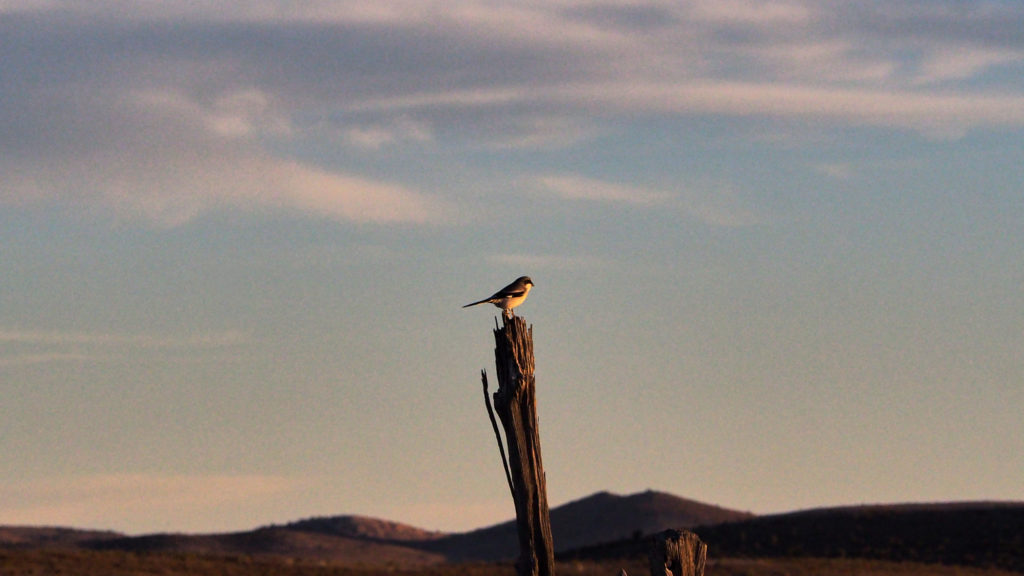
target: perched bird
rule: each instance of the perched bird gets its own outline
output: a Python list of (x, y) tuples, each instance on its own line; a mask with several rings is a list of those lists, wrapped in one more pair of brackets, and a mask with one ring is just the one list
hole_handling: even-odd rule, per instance
[(504, 288), (494, 294), (488, 298), (465, 305), (463, 308), (485, 303), (491, 303), (502, 309), (505, 316), (511, 316), (513, 308), (523, 303), (534, 284), (528, 276), (522, 276)]

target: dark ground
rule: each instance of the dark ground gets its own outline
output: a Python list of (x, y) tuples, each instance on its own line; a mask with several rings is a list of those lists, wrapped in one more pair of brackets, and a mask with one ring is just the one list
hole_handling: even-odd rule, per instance
[[(190, 555), (173, 553), (136, 553), (112, 550), (102, 551), (78, 550), (0, 550), (0, 575), (9, 576), (386, 576), (514, 576), (514, 568), (508, 564), (446, 564), (415, 569), (392, 567), (359, 568), (298, 561), (286, 559)], [(770, 559), (710, 558), (706, 572), (707, 576), (1018, 576), (1014, 573), (1000, 570), (901, 562), (890, 562), (856, 559), (789, 558)], [(649, 571), (645, 563), (635, 560), (610, 562), (572, 561), (559, 564), (557, 573), (566, 576), (617, 576), (623, 567), (633, 576), (646, 576)]]

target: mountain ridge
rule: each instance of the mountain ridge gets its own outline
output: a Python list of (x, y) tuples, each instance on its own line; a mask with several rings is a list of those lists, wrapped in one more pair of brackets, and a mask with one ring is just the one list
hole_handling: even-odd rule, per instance
[[(710, 525), (754, 517), (750, 513), (737, 511), (684, 498), (663, 492), (649, 490), (627, 495), (618, 495), (604, 490), (550, 509), (551, 528), (556, 553), (596, 543), (612, 541), (640, 534), (648, 534), (670, 528), (690, 528), (703, 524)], [(514, 558), (518, 553), (517, 529), (514, 519), (505, 522), (467, 532), (455, 534), (423, 544), (424, 549), (440, 552), (457, 561)]]
[[(293, 555), (330, 560), (355, 556), (361, 562), (371, 562), (374, 557), (391, 558), (402, 564), (427, 564), (441, 561), (506, 560), (519, 554), (515, 519), (465, 532), (450, 533), (427, 530), (398, 522), (357, 515), (313, 516), (283, 524), (266, 525), (248, 531), (206, 534), (156, 533), (131, 536), (116, 532), (40, 527), (0, 527), (0, 547), (71, 547), (142, 552), (180, 552), (222, 555)], [(550, 509), (556, 551), (613, 540), (637, 533), (648, 533), (670, 527), (682, 528), (752, 517), (750, 513), (736, 511), (660, 492), (648, 491), (623, 496), (601, 491)]]
[[(682, 498), (671, 494), (649, 490), (627, 495), (598, 492), (551, 509), (552, 530), (557, 554), (562, 558), (594, 559), (645, 554), (646, 537), (667, 528), (686, 528), (699, 533), (716, 557), (860, 557), (1002, 567), (1024, 573), (1024, 502), (957, 502), (882, 504), (818, 508), (760, 516)], [(132, 537), (117, 532), (56, 527), (0, 526), (0, 550), (117, 550), (135, 553), (166, 553), (229, 557), (275, 557), (350, 565), (424, 566), (449, 562), (510, 560), (519, 554), (515, 520), (460, 533), (430, 531), (397, 522), (356, 515), (315, 517), (238, 532), (210, 534), (150, 534)]]
[(338, 515), (336, 516), (318, 516), (287, 523), (280, 527), (284, 529), (333, 535), (358, 539), (395, 542), (419, 542), (433, 540), (445, 537), (449, 533), (428, 530), (398, 522), (360, 515)]
[[(1024, 574), (1024, 502), (992, 501), (883, 504), (818, 508), (754, 517), (746, 520), (692, 528), (716, 557), (740, 558), (855, 558), (915, 563), (954, 565), (1007, 570)], [(623, 540), (581, 548), (561, 555), (561, 559), (606, 560), (612, 558), (638, 558), (647, 556), (649, 543), (636, 539)]]

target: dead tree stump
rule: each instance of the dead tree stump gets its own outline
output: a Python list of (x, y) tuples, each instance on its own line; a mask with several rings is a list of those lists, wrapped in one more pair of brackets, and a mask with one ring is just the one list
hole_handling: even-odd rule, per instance
[(654, 537), (650, 554), (650, 570), (651, 576), (703, 576), (706, 562), (707, 546), (692, 532), (681, 530), (665, 530)]
[[(546, 479), (543, 469), (536, 404), (532, 327), (528, 327), (523, 319), (512, 316), (504, 318), (503, 326), (495, 329), (495, 357), (499, 388), (494, 394), (494, 409), (502, 423), (508, 455), (506, 474), (514, 499), (520, 549), (517, 571), (519, 576), (554, 576), (554, 552), (546, 493)], [(486, 373), (482, 374), (485, 399), (487, 395)], [(501, 449), (500, 434), (498, 440)]]

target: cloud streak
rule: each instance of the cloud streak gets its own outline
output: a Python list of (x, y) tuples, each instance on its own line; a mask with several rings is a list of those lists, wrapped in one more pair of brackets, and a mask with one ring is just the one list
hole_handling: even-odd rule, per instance
[(671, 196), (666, 193), (639, 187), (612, 183), (573, 174), (552, 174), (538, 177), (538, 182), (541, 187), (567, 199), (640, 205), (647, 206), (665, 203)]
[(288, 136), (288, 120), (274, 109), (269, 94), (247, 87), (219, 93), (208, 103), (173, 90), (133, 91), (123, 95), (109, 95), (110, 102), (89, 103), (67, 102), (65, 111), (52, 123), (42, 118), (37, 130), (56, 135), (52, 140), (28, 146), (0, 162), (6, 166), (5, 188), (0, 197), (10, 202), (42, 201), (89, 205), (122, 218), (143, 219), (165, 226), (176, 226), (209, 212), (226, 209), (249, 211), (286, 210), (315, 214), (343, 221), (367, 223), (431, 223), (443, 220), (448, 209), (443, 201), (396, 183), (327, 169), (272, 153), (259, 143), (262, 138)]
[(673, 193), (653, 188), (615, 183), (569, 173), (541, 175), (536, 178), (538, 188), (546, 192), (567, 200), (664, 210), (669, 209), (710, 226), (734, 228), (754, 225), (766, 222), (771, 218), (768, 211), (758, 208), (748, 199), (741, 197), (729, 184), (722, 182), (713, 183), (704, 181), (688, 184), (679, 191)]
[(701, 80), (686, 82), (587, 83), (557, 85), (535, 90), (489, 89), (411, 95), (356, 104), (353, 109), (361, 111), (398, 112), (476, 108), (495, 108), (518, 105), (558, 108), (565, 112), (582, 108), (596, 115), (618, 114), (663, 115), (717, 115), (743, 117), (775, 117), (858, 125), (863, 124), (887, 127), (908, 128), (931, 132), (944, 125), (963, 127), (1024, 126), (1024, 95), (1013, 93), (966, 93), (946, 90), (930, 92), (911, 89), (891, 89), (821, 86), (798, 83)]
[[(1018, 79), (1024, 66), (1023, 13), (1007, 3), (981, 2), (968, 7), (950, 2), (847, 3), (797, 0), (778, 3), (692, 1), (669, 5), (649, 1), (620, 6), (575, 2), (495, 4), (464, 0), (443, 5), (397, 1), (374, 4), (312, 2), (288, 11), (270, 0), (239, 5), (208, 3), (138, 5), (107, 0), (68, 8), (45, 2), (7, 2), (0, 32), (8, 71), (0, 81), (7, 102), (0, 114), (0, 202), (73, 204), (106, 214), (174, 227), (214, 211), (290, 211), (359, 224), (428, 225), (457, 222), (456, 211), (444, 190), (422, 190), (422, 180), (369, 166), (401, 166), (398, 144), (433, 154), (453, 141), (467, 140), (496, 149), (571, 147), (599, 132), (593, 126), (641, 117), (710, 116), (784, 118), (813, 124), (894, 127), (955, 139), (973, 129), (1024, 127), (1024, 96)], [(344, 148), (325, 156), (309, 119), (326, 117), (336, 124)], [(367, 163), (356, 162), (347, 152), (369, 155)]]
[(112, 360), (111, 351), (138, 350), (193, 350), (230, 348), (248, 342), (248, 336), (238, 331), (229, 331), (179, 336), (167, 336), (148, 334), (109, 333), (93, 332), (27, 330), (0, 327), (0, 347), (6, 348), (0, 356), (0, 367), (14, 367), (74, 362), (98, 362)]
[(103, 346), (129, 346), (147, 348), (215, 348), (238, 345), (248, 339), (242, 332), (232, 331), (176, 337), (141, 334), (106, 333), (67, 331), (47, 331), (0, 328), (0, 342), (15, 344), (48, 345), (64, 345), (69, 344)]
[[(69, 526), (139, 531), (159, 529), (165, 523), (188, 517), (208, 519), (214, 525), (217, 515), (229, 510), (294, 492), (306, 485), (304, 481), (286, 477), (269, 475), (206, 475), (133, 473), (129, 474), (97, 474), (50, 478), (4, 484), (0, 489), (0, 501), (7, 503), (0, 512), (0, 524)], [(139, 518), (154, 519), (135, 526)]]

